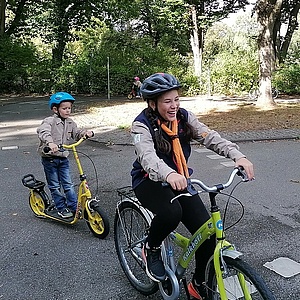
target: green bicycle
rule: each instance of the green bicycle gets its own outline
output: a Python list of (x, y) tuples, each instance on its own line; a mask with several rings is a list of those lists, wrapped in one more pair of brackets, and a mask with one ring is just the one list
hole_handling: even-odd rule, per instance
[[(226, 240), (220, 210), (216, 202), (216, 196), (223, 190), (229, 187), (234, 181), (236, 174), (242, 178), (239, 182), (248, 181), (241, 168), (235, 168), (231, 173), (227, 182), (223, 184), (218, 184), (211, 187), (205, 185), (202, 181), (195, 179), (189, 179), (188, 192), (177, 196), (173, 200), (182, 196), (189, 196), (198, 193), (208, 192), (211, 206), (211, 218), (196, 231), (194, 235), (188, 238), (174, 230), (164, 241), (162, 247), (162, 256), (167, 274), (167, 279), (159, 283), (154, 282), (147, 276), (141, 253), (153, 215), (150, 211), (141, 206), (130, 187), (125, 187), (118, 190), (120, 200), (117, 205), (114, 223), (114, 236), (116, 251), (122, 268), (132, 286), (144, 295), (151, 295), (159, 290), (164, 300), (176, 300), (180, 295), (180, 286), (182, 282), (189, 300), (185, 276), (185, 272), (195, 253), (205, 240), (216, 235), (216, 245), (214, 254), (207, 263), (204, 284), (208, 295), (208, 299), (215, 300), (219, 299), (224, 300), (238, 299), (257, 300), (276, 300), (264, 281), (253, 268), (241, 259), (241, 254), (231, 243)], [(182, 248), (177, 263), (174, 254), (174, 244)], [(196, 190), (193, 185), (199, 186), (202, 190)], [(232, 192), (228, 197), (233, 197)]]

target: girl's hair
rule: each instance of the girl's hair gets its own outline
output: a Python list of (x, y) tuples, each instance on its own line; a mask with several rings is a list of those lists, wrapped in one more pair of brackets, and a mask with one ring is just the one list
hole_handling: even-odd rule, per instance
[[(148, 107), (145, 112), (147, 117), (149, 120), (152, 127), (154, 131), (154, 142), (155, 142), (157, 146), (157, 150), (161, 152), (161, 153), (165, 153), (167, 154), (171, 152), (172, 148), (171, 143), (164, 137), (162, 128), (158, 124), (158, 119), (163, 119), (159, 116), (158, 112), (154, 111), (151, 107)], [(183, 126), (184, 133), (183, 138), (184, 136), (184, 140), (188, 142), (192, 140), (195, 135), (195, 131), (187, 121), (183, 114), (178, 109), (177, 116), (177, 120), (183, 121), (184, 127)]]

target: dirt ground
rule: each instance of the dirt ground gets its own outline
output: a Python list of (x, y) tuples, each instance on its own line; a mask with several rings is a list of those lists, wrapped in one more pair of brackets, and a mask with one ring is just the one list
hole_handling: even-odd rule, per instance
[[(279, 129), (294, 128), (300, 128), (300, 101), (294, 97), (289, 99), (277, 99), (277, 104), (275, 108), (270, 110), (260, 110), (255, 106), (255, 102), (250, 102), (244, 99), (206, 99), (202, 97), (188, 98), (182, 97), (180, 106), (192, 111), (199, 117), (200, 121), (206, 124), (212, 129), (225, 132), (255, 130)], [(146, 103), (142, 99), (126, 100), (122, 100), (107, 100), (91, 102), (88, 105), (75, 107), (78, 113), (87, 112), (92, 116), (96, 115), (99, 122), (108, 126), (116, 126), (120, 128), (125, 128), (129, 127), (132, 121), (141, 110), (146, 107)]]

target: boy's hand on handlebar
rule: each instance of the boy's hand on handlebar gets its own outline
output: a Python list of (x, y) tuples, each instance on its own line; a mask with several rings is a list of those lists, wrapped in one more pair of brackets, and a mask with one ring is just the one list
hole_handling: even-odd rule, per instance
[(174, 190), (182, 191), (182, 190), (186, 189), (187, 185), (187, 181), (185, 177), (179, 173), (173, 172), (167, 176), (166, 180)]
[(58, 145), (57, 145), (54, 143), (50, 142), (50, 144), (49, 142), (47, 146), (48, 146), (51, 150), (47, 152), (52, 152), (53, 153), (58, 152), (59, 148), (58, 150)]
[(235, 164), (238, 167), (243, 167), (249, 180), (254, 180), (254, 170), (253, 165), (248, 159), (244, 158), (241, 158), (237, 160)]
[(94, 132), (89, 130), (87, 130), (84, 134), (85, 138), (89, 138), (94, 136)]

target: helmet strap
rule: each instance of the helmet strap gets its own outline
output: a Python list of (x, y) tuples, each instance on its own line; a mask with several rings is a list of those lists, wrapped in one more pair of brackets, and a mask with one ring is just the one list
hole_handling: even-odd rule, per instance
[(66, 119), (64, 118), (60, 115), (59, 110), (57, 106), (52, 107), (56, 109), (53, 110), (56, 115), (63, 121)]

